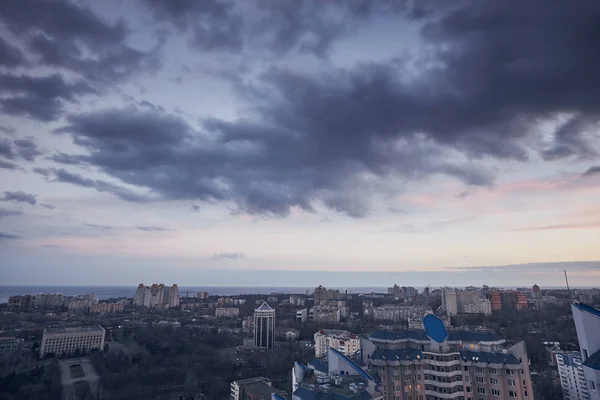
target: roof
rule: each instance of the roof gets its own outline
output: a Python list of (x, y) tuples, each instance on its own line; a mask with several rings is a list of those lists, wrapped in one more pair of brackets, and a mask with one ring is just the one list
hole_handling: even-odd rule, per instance
[(348, 365), (364, 378), (373, 381), (374, 379), (368, 373), (361, 368), (353, 361), (337, 350), (333, 348), (330, 347), (329, 351), (331, 351)]
[(488, 352), (474, 351), (464, 350), (460, 352), (462, 358), (467, 361), (472, 361), (475, 357), (477, 362), (487, 362), (497, 364), (502, 364), (504, 363), (512, 365), (518, 365), (519, 363), (518, 359), (512, 354), (507, 354), (499, 352)]
[(256, 309), (256, 311), (272, 311), (275, 310), (271, 307), (265, 302), (263, 302), (261, 306)]
[(312, 366), (314, 370), (321, 372), (328, 373), (328, 363), (316, 358), (309, 363), (309, 367), (311, 367)]
[(373, 353), (370, 358), (377, 360), (396, 361), (394, 360), (400, 361), (412, 359), (416, 359), (418, 357), (422, 357), (422, 351), (415, 349), (400, 349), (396, 350), (378, 350)]
[(593, 369), (600, 370), (600, 350), (598, 350), (584, 361), (583, 364), (585, 366)]
[(68, 327), (46, 328), (44, 333), (72, 333), (81, 332), (102, 331), (105, 329), (98, 325), (93, 326), (74, 326)]
[(272, 393), (271, 400), (287, 400), (286, 398), (276, 393)]
[(579, 310), (587, 312), (599, 318), (600, 318), (600, 310), (597, 309), (591, 306), (581, 302), (575, 301), (574, 303), (573, 301), (573, 306), (579, 309)]
[(303, 400), (343, 400), (347, 399), (356, 400), (369, 400), (373, 398), (367, 391), (363, 391), (356, 393), (349, 392), (351, 393), (344, 394), (333, 392), (312, 391), (307, 388), (303, 387), (299, 387), (294, 393), (294, 397)]
[(448, 339), (448, 332), (442, 320), (436, 316), (432, 314), (427, 314), (423, 319), (423, 323), (427, 336), (436, 342), (441, 343)]
[(420, 340), (428, 340), (427, 334), (423, 331), (417, 330), (387, 331), (388, 330), (379, 330), (374, 332), (370, 335), (370, 339), (381, 340), (386, 340), (390, 341), (397, 340), (409, 339)]
[(453, 341), (479, 342), (492, 342), (505, 340), (502, 336), (495, 332), (488, 332), (466, 331), (450, 331), (448, 340)]

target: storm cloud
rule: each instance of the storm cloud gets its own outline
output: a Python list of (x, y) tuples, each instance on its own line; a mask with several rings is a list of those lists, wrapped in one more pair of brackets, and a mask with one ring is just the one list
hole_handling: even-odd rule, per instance
[(31, 194), (20, 191), (16, 191), (12, 192), (6, 190), (1, 197), (0, 195), (0, 201), (13, 201), (19, 203), (27, 203), (35, 206), (37, 202), (35, 196)]

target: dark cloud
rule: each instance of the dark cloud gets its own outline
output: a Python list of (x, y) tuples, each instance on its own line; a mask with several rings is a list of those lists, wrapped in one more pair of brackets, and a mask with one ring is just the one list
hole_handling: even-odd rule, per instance
[(33, 205), (35, 205), (37, 202), (34, 195), (30, 194), (20, 191), (11, 192), (6, 190), (0, 198), (0, 201), (13, 201), (19, 203), (27, 203)]
[(165, 228), (157, 226), (137, 226), (136, 228), (140, 230), (148, 232), (157, 231), (163, 232), (166, 231), (174, 231), (171, 229)]
[(4, 74), (0, 75), (0, 94), (4, 94), (9, 96), (0, 99), (0, 106), (3, 112), (11, 115), (31, 117), (46, 122), (56, 119), (63, 111), (64, 101), (74, 101), (78, 96), (98, 93), (91, 86), (83, 81), (76, 81), (72, 83), (66, 82), (62, 76), (56, 73), (51, 75), (42, 77), (36, 77), (24, 75), (16, 75)]
[[(89, 79), (108, 82), (127, 77), (143, 68), (146, 64), (155, 62), (154, 55), (132, 48), (126, 44), (128, 31), (123, 21), (112, 23), (100, 17), (89, 8), (67, 0), (43, 0), (35, 3), (35, 8), (28, 1), (9, 0), (0, 2), (0, 19), (14, 36), (23, 38), (28, 46), (26, 50), (34, 55), (38, 64), (54, 67), (64, 68), (82, 75)], [(12, 57), (13, 65), (23, 64), (24, 59)]]
[(0, 125), (0, 132), (11, 135), (15, 133), (16, 131), (14, 127), (8, 126)]
[(0, 159), (0, 168), (4, 169), (15, 170), (19, 168), (17, 164), (7, 161)]
[(463, 191), (459, 193), (454, 197), (461, 199), (463, 199), (471, 195), (472, 195), (472, 193), (468, 191)]
[(49, 157), (49, 159), (57, 163), (69, 165), (81, 165), (84, 163), (78, 158), (80, 157), (71, 155), (61, 152), (59, 152)]
[(34, 161), (37, 156), (43, 153), (43, 151), (39, 149), (33, 138), (29, 137), (25, 138), (11, 140), (7, 139), (0, 139), (0, 155), (6, 158), (13, 160), (18, 157), (30, 161)]
[(592, 166), (582, 174), (585, 177), (597, 174), (600, 174), (600, 166)]
[(55, 206), (47, 204), (40, 204), (40, 206), (48, 209), (52, 209), (51, 210), (56, 208)]
[(0, 218), (5, 217), (12, 216), (16, 216), (24, 214), (21, 211), (4, 209), (0, 209)]
[(8, 233), (4, 232), (0, 232), (0, 241), (9, 240), (13, 240), (22, 238), (22, 236), (15, 234)]
[(112, 226), (98, 224), (88, 223), (83, 223), (84, 226), (91, 228), (105, 230), (112, 230), (117, 229), (116, 227)]
[(70, 183), (75, 185), (94, 189), (100, 192), (108, 192), (123, 200), (131, 202), (142, 203), (151, 201), (151, 199), (147, 196), (139, 194), (117, 185), (101, 180), (95, 180), (88, 178), (86, 178), (78, 174), (69, 172), (64, 169), (54, 169), (52, 171), (53, 181), (57, 182)]
[(49, 169), (38, 167), (36, 167), (32, 170), (36, 173), (42, 175), (47, 178), (48, 177), (51, 175), (52, 171)]
[(191, 206), (191, 210), (194, 212), (200, 212), (201, 208), (200, 205), (196, 204), (194, 204)]
[(232, 260), (241, 259), (245, 258), (245, 253), (241, 252), (224, 252), (220, 253), (214, 253), (213, 258), (216, 259), (227, 259)]
[(11, 68), (24, 64), (26, 61), (23, 55), (20, 50), (10, 44), (4, 39), (0, 36), (0, 66)]

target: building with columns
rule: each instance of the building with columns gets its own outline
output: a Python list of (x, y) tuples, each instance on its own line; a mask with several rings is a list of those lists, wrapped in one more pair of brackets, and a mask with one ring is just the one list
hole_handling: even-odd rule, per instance
[(254, 346), (261, 348), (271, 349), (274, 347), (275, 329), (275, 310), (264, 301), (261, 306), (254, 311)]

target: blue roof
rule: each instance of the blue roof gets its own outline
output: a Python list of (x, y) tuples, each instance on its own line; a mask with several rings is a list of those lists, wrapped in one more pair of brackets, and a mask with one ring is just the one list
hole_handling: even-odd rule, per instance
[(427, 336), (436, 342), (441, 343), (448, 339), (448, 332), (442, 320), (436, 316), (432, 314), (427, 314), (423, 319), (423, 323)]
[(366, 379), (369, 380), (373, 381), (374, 379), (365, 371), (361, 368), (354, 362), (350, 359), (337, 350), (333, 348), (330, 347), (330, 350), (334, 352), (338, 357), (344, 361), (353, 369), (360, 375)]
[(288, 400), (286, 399), (282, 396), (278, 394), (274, 393), (272, 393), (271, 398), (271, 400)]
[(311, 366), (317, 371), (327, 373), (329, 372), (328, 367), (328, 363), (316, 358), (315, 358), (309, 363), (309, 367)]
[(401, 340), (405, 339), (424, 340), (428, 340), (426, 333), (424, 331), (416, 330), (389, 331), (386, 330), (380, 330), (373, 332), (370, 336), (371, 339), (386, 340)]
[(371, 355), (371, 359), (377, 359), (389, 361), (393, 361), (397, 360), (400, 361), (412, 359), (416, 359), (418, 356), (423, 358), (421, 351), (416, 349), (399, 349), (397, 350), (377, 350)]
[(498, 364), (504, 363), (514, 365), (518, 365), (519, 363), (518, 359), (514, 355), (510, 354), (506, 354), (498, 352), (488, 352), (474, 351), (464, 350), (460, 352), (461, 357), (462, 357), (468, 361), (472, 361), (473, 357), (479, 357), (478, 362), (488, 362)]
[(584, 361), (583, 364), (585, 366), (593, 369), (600, 370), (600, 350), (598, 350)]
[(487, 332), (465, 331), (450, 331), (448, 340), (453, 341), (479, 342), (486, 342), (499, 341), (504, 339), (502, 336), (495, 332)]
[(575, 301), (572, 305), (583, 311), (587, 312), (600, 318), (600, 310), (597, 309), (591, 306), (581, 302)]

